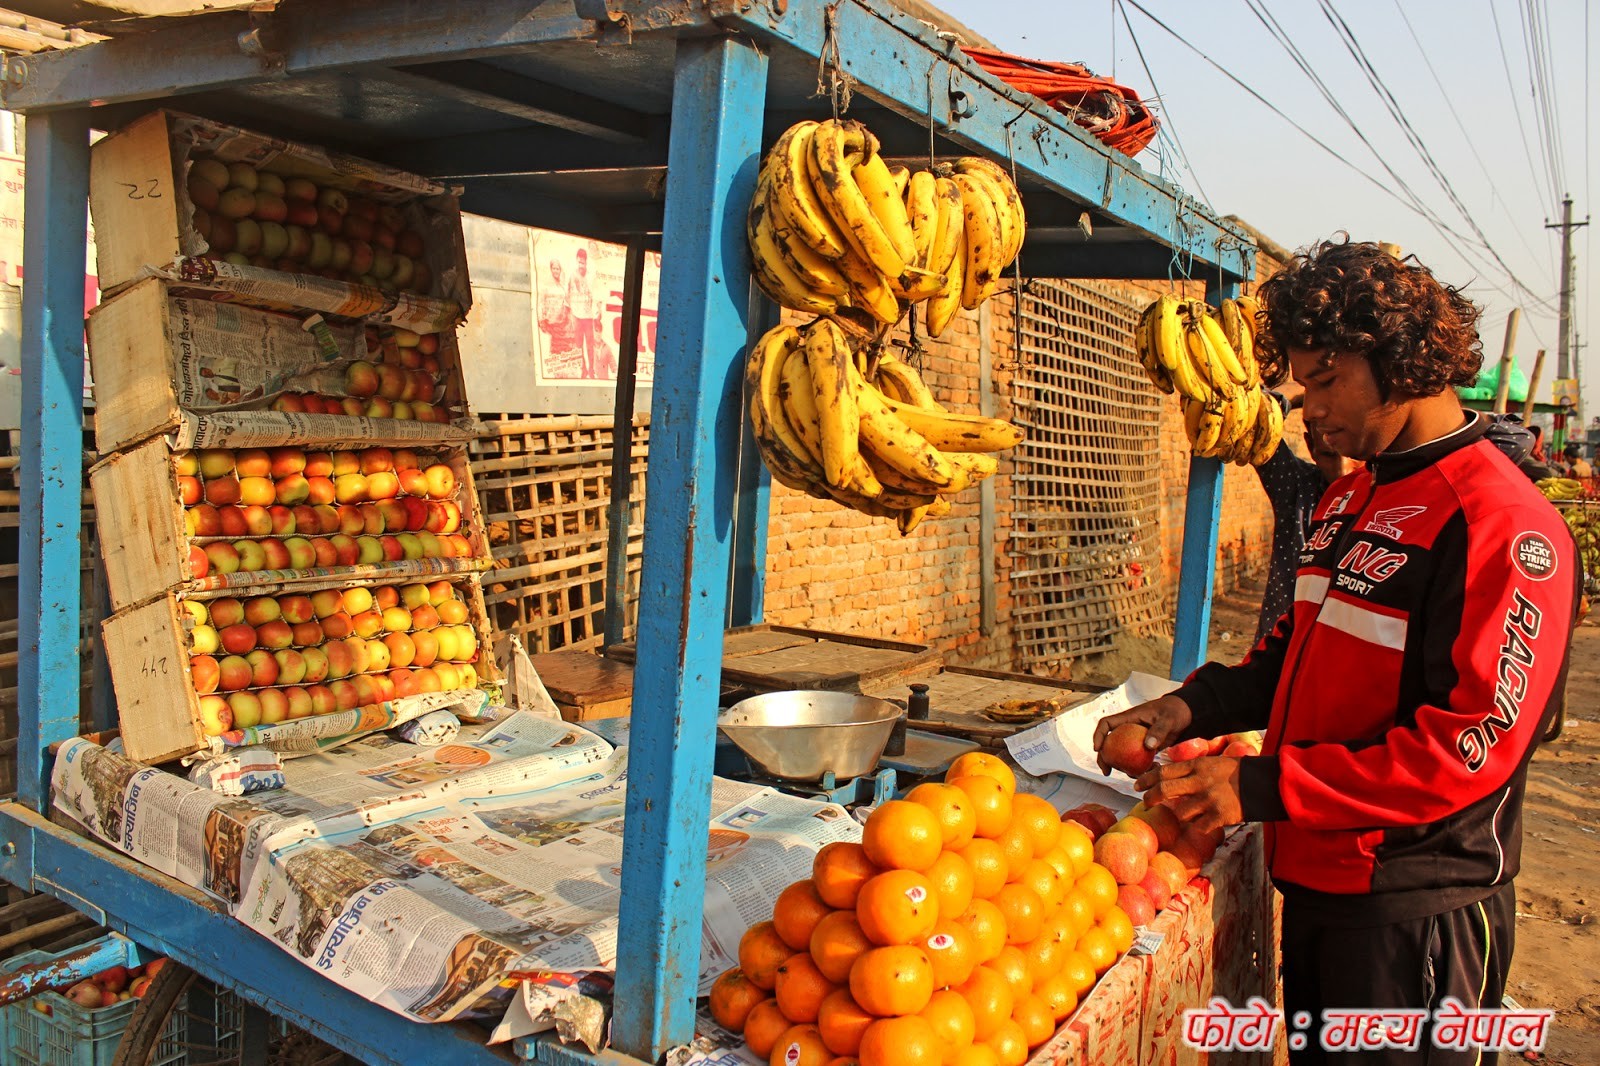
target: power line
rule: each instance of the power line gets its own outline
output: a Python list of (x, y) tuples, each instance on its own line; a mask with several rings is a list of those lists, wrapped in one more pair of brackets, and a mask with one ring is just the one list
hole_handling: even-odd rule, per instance
[(1564, 183), (1554, 142), (1555, 133), (1545, 80), (1544, 70), (1532, 5), (1525, 0), (1519, 0), (1519, 17), (1523, 34), (1524, 55), (1528, 70), (1529, 92), (1532, 99), (1544, 167), (1554, 200), (1558, 203), (1564, 191)]
[[(1508, 89), (1508, 98), (1511, 102), (1524, 148), (1524, 158), (1536, 190), (1541, 187), (1533, 168), (1534, 154), (1529, 143), (1516, 89), (1511, 73), (1508, 56), (1495, 5), (1495, 0), (1487, 0), (1495, 31)], [(1553, 200), (1545, 202), (1546, 215), (1553, 214)]]
[[(1193, 167), (1177, 133), (1170, 110), (1163, 108), (1164, 120), (1158, 130), (1158, 135), (1162, 132), (1167, 132), (1203, 201), (1210, 207), (1210, 199), (1201, 185), (1199, 176)], [(1118, 10), (1132, 42), (1137, 56), (1151, 87), (1152, 94), (1159, 101), (1162, 97), (1150, 67), (1146, 60), (1142, 47), (1123, 6), (1121, 0), (1116, 0)], [(1113, 22), (1113, 34), (1115, 31), (1115, 22)]]

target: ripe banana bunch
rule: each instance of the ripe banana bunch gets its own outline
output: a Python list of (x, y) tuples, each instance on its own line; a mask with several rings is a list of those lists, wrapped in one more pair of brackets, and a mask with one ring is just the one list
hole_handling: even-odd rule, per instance
[(820, 499), (831, 499), (868, 515), (895, 519), (903, 535), (911, 532), (925, 517), (948, 513), (952, 496), (994, 474), (999, 462), (993, 454), (1019, 444), (1022, 432), (1006, 421), (948, 411), (937, 402), (914, 369), (884, 353), (871, 368), (836, 321), (824, 316), (802, 329), (785, 324), (772, 328), (752, 347), (746, 367), (746, 389), (755, 436), (762, 458), (776, 481)]
[(972, 308), (992, 294), (1022, 242), (1025, 224), (1020, 194), (1002, 169), (990, 161), (970, 156), (955, 161), (948, 176), (889, 167), (878, 153), (878, 141), (859, 121), (802, 121), (783, 133), (763, 161), (746, 223), (754, 276), (764, 292), (781, 306), (827, 316), (855, 307), (885, 327), (896, 324), (914, 302), (927, 301), (927, 330), (936, 337), (962, 307)]
[[(1585, 573), (1591, 576), (1600, 575), (1600, 511), (1586, 507), (1566, 509), (1563, 516), (1577, 544)], [(1571, 480), (1567, 479), (1546, 479), (1551, 480)]]
[(1581, 481), (1568, 478), (1547, 478), (1536, 482), (1536, 487), (1550, 500), (1567, 500), (1580, 499), (1584, 494), (1584, 487)]
[(1239, 390), (1226, 400), (1217, 395), (1206, 401), (1198, 401), (1184, 395), (1180, 401), (1185, 418), (1186, 431), (1196, 456), (1234, 462), (1239, 465), (1261, 465), (1273, 455), (1281, 440), (1283, 421), (1281, 405), (1262, 386)]

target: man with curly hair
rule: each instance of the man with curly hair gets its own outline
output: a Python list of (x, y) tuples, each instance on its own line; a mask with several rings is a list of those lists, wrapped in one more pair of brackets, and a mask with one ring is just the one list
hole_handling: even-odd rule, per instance
[(1290, 1054), (1295, 1063), (1491, 1063), (1494, 1052), (1438, 1050), (1424, 1027), (1420, 1049), (1329, 1054), (1317, 1039), (1323, 1011), (1499, 1008), (1512, 951), (1522, 807), (1528, 762), (1563, 689), (1580, 576), (1574, 545), (1559, 515), (1486, 435), (1487, 419), (1463, 410), (1453, 388), (1472, 383), (1481, 364), (1477, 308), (1413, 259), (1399, 260), (1374, 244), (1345, 240), (1302, 253), (1260, 288), (1264, 319), (1259, 335), (1263, 377), (1275, 382), (1291, 374), (1305, 388), (1304, 411), (1328, 447), (1367, 466), (1332, 483), (1318, 505), (1300, 559), (1292, 607), (1238, 665), (1204, 664), (1176, 692), (1101, 721), (1094, 743), (1124, 721), (1144, 724), (1152, 750), (1186, 738), (1259, 728), (1267, 731), (1260, 758), (1213, 757), (1162, 766), (1139, 779), (1147, 803), (1162, 803), (1198, 833), (1244, 821), (1264, 822), (1268, 865), (1284, 900), (1282, 939), (1284, 1005), (1291, 1021), (1302, 1010), (1311, 1016), (1308, 1046)]

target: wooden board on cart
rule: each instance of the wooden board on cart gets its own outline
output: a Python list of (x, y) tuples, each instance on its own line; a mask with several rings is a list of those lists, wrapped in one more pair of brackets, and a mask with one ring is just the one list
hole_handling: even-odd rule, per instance
[[(900, 680), (924, 677), (938, 671), (943, 661), (939, 653), (927, 645), (810, 629), (763, 624), (726, 631), (724, 638), (722, 681), (725, 686), (740, 686), (760, 692), (794, 689), (817, 689), (839, 691), (864, 691), (870, 687), (890, 686)], [(632, 664), (637, 650), (632, 641), (607, 647), (607, 657)]]
[(583, 651), (557, 651), (529, 656), (535, 670), (566, 721), (575, 722), (624, 716), (632, 709), (633, 669), (631, 665)]
[[(1067, 680), (949, 665), (933, 675), (868, 686), (868, 694), (902, 700), (910, 693), (906, 686), (913, 681), (929, 685), (930, 716), (927, 721), (914, 723), (917, 729), (963, 736), (992, 745), (1011, 735), (1103, 692), (1100, 687)], [(1036, 708), (1038, 716), (1030, 719), (1002, 720), (984, 714), (995, 707), (1013, 711), (1020, 707)]]

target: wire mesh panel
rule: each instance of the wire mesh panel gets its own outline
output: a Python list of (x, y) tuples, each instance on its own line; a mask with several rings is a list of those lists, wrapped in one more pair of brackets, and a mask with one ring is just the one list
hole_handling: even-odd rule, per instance
[(1012, 565), (1013, 619), (1017, 665), (1023, 668), (1047, 667), (1078, 656), (1114, 650), (1120, 634), (1146, 630), (1162, 617), (1159, 514), (1161, 488), (1159, 444), (1160, 396), (1149, 386), (1131, 344), (1139, 308), (1122, 297), (1073, 283), (1035, 281), (1028, 286), (1019, 323), (1020, 356), (1014, 379), (1014, 407), (1027, 439), (1017, 450), (1013, 489)]
[[(494, 570), (484, 576), (484, 595), (496, 630), (518, 633), (529, 652), (596, 648), (602, 643), (612, 454), (611, 416), (552, 416), (498, 420), (485, 415), (490, 431), (472, 445), (472, 468), (494, 556)], [(648, 447), (648, 427), (637, 423), (633, 429), (630, 493), (633, 503), (628, 542), (627, 633), (633, 633), (641, 559), (645, 459)]]

